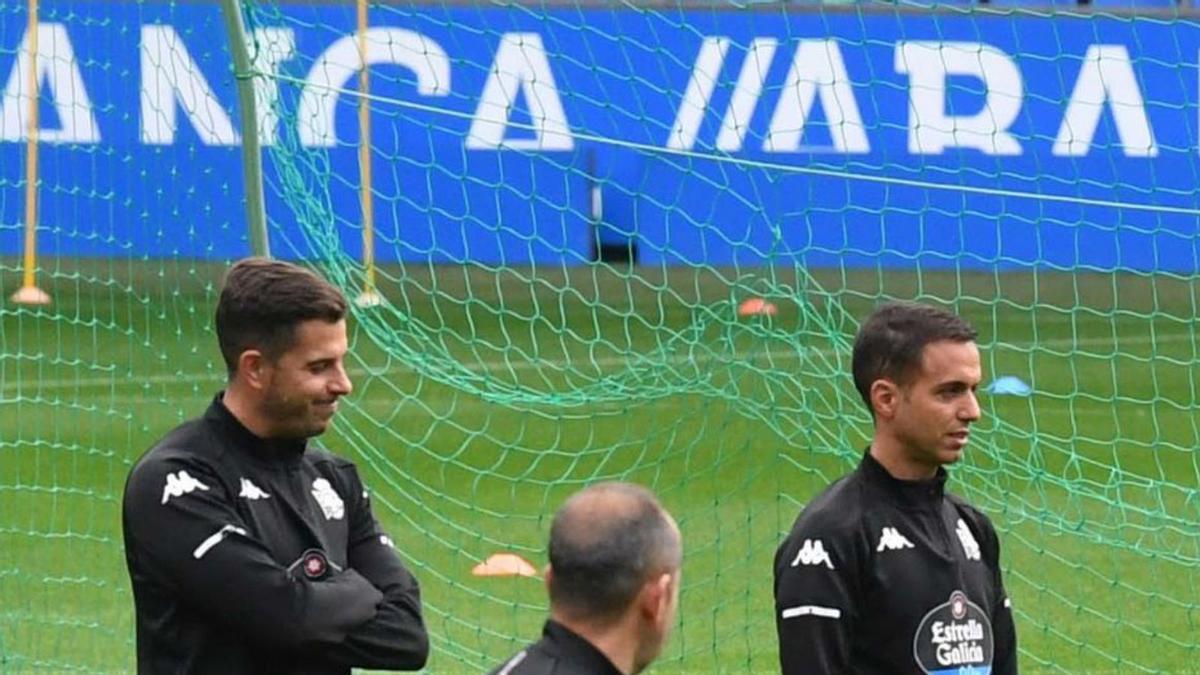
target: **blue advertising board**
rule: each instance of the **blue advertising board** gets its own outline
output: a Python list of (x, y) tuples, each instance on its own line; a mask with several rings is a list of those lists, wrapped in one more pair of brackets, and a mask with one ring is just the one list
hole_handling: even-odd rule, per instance
[[(596, 237), (631, 240), (643, 264), (1041, 268), (1197, 272), (1200, 183), (1198, 120), (1200, 25), (1181, 19), (973, 12), (820, 11), (379, 5), (372, 8), (365, 59), (370, 65), (377, 260), (579, 265), (591, 259)], [(51, 255), (232, 258), (248, 253), (235, 80), (216, 3), (49, 2), (39, 32), (42, 250)], [(268, 211), (276, 254), (307, 258), (318, 243), (361, 256), (356, 73), (361, 64), (351, 5), (285, 3), (251, 17), (257, 68), (276, 77), (257, 79), (261, 102), (279, 101), (289, 114), (282, 123), (260, 114), (268, 177)], [(25, 16), (17, 9), (0, 17), (0, 254), (20, 251), (26, 135)]]

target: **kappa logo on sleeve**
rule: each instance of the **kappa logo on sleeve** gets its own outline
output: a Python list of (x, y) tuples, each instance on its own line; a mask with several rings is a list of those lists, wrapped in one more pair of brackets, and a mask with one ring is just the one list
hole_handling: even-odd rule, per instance
[(792, 562), (790, 566), (795, 567), (802, 565), (811, 566), (824, 565), (830, 570), (835, 569), (828, 552), (824, 549), (823, 542), (819, 539), (805, 539), (801, 548)]
[(311, 494), (321, 508), (327, 520), (341, 520), (344, 516), (344, 502), (334, 489), (328, 480), (324, 478), (318, 478), (313, 481)]
[(899, 550), (907, 548), (915, 548), (913, 544), (894, 527), (883, 527), (876, 551), (881, 552), (887, 550)]
[(177, 472), (167, 474), (162, 497), (161, 504), (165, 505), (171, 498), (179, 497), (192, 492), (198, 489), (205, 491), (209, 490), (209, 487), (191, 476), (185, 469)]

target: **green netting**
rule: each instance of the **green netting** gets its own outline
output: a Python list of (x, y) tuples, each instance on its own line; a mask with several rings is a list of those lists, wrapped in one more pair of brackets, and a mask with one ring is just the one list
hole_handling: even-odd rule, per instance
[[(653, 487), (679, 519), (687, 547), (679, 629), (656, 668), (664, 672), (768, 672), (777, 668), (770, 580), (772, 552), (809, 496), (855, 465), (871, 429), (846, 371), (857, 320), (883, 298), (914, 298), (951, 305), (978, 325), (987, 379), (1009, 374), (1033, 385), (1033, 397), (984, 396), (985, 415), (952, 484), (990, 514), (1001, 534), (1025, 672), (1188, 672), (1200, 656), (1200, 523), (1194, 270), (1171, 255), (1197, 249), (1194, 151), (1196, 22), (1172, 9), (1137, 14), (876, 6), (839, 7), (372, 3), (373, 51), (370, 92), (376, 281), (382, 305), (354, 308), (351, 358), (356, 390), (324, 444), (359, 463), (380, 516), (422, 583), (436, 672), (480, 672), (536, 636), (547, 607), (536, 579), (476, 579), (469, 570), (493, 552), (514, 551), (541, 566), (550, 515), (567, 494), (598, 479), (630, 479)], [(47, 144), (39, 281), (56, 299), (48, 308), (3, 305), (0, 318), (0, 670), (129, 671), (133, 662), (132, 607), (120, 546), (119, 495), (131, 462), (169, 427), (200, 412), (224, 376), (210, 325), (221, 271), (246, 248), (237, 150), (215, 110), (233, 113), (233, 72), (215, 3), (56, 3), (42, 17), (67, 29), (103, 131), (101, 141)], [(354, 5), (283, 2), (246, 5), (256, 83), (276, 122), (264, 125), (272, 250), (316, 266), (355, 298), (365, 287)], [(959, 150), (911, 152), (908, 90), (894, 46), (905, 40), (996, 44), (1027, 71), (1022, 110), (1010, 130), (1024, 155), (1002, 154), (1004, 124), (965, 129)], [(1078, 117), (1064, 139), (1090, 138), (1090, 157), (1052, 153), (1091, 43), (1124, 44), (1142, 84), (1157, 155), (1140, 148), (1128, 96), (1107, 107), (1090, 135)], [(178, 122), (171, 143), (146, 143), (148, 120), (168, 113), (118, 81), (146, 82), (146, 61), (117, 53), (154, 38), (190, 57), (219, 95), (167, 100)], [(7, 135), (0, 148), (0, 227), (7, 242), (0, 280), (5, 297), (19, 286), (23, 147)], [(788, 85), (789, 64), (807, 38), (839, 44), (860, 123), (819, 72)], [(0, 0), (0, 74), (10, 72), (25, 27), (25, 6)], [(948, 79), (944, 110), (965, 119), (981, 110), (980, 80)], [(810, 82), (808, 130), (774, 124), (780, 98)], [(537, 54), (549, 65), (569, 129), (559, 129)], [(770, 300), (776, 314), (738, 317), (746, 298)], [(501, 112), (480, 106), (490, 77), (500, 86)], [(1098, 77), (1120, 78), (1120, 54), (1107, 52)], [(132, 126), (128, 143), (106, 125), (116, 119)], [(499, 61), (505, 43), (521, 59)], [(852, 152), (863, 133), (871, 152)], [(180, 43), (154, 28), (174, 26)]]

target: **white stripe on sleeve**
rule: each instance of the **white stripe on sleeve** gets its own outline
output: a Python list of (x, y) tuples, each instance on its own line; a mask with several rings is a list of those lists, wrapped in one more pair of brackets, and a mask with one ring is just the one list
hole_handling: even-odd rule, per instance
[(781, 614), (782, 618), (786, 619), (809, 615), (820, 617), (835, 619), (841, 619), (841, 609), (812, 605), (802, 605), (783, 609)]
[(193, 552), (193, 557), (197, 560), (201, 558), (210, 550), (218, 544), (231, 532), (246, 536), (247, 533), (245, 529), (232, 525), (225, 525), (218, 531), (204, 540)]

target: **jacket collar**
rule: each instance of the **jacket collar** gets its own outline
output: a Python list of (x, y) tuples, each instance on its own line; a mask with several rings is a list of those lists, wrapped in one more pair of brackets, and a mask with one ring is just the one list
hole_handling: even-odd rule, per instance
[(945, 485), (949, 475), (944, 467), (939, 467), (933, 478), (920, 480), (903, 480), (893, 477), (870, 453), (868, 448), (859, 467), (859, 471), (869, 486), (899, 506), (917, 508), (923, 508), (939, 505), (945, 494)]
[(297, 465), (301, 460), (307, 448), (307, 441), (303, 439), (265, 439), (256, 435), (247, 428), (228, 410), (223, 401), (224, 391), (217, 393), (204, 415), (205, 422), (216, 428), (221, 435), (230, 441), (230, 449), (256, 463), (268, 468), (284, 468)]
[(584, 672), (596, 675), (621, 675), (621, 671), (600, 651), (586, 639), (550, 618), (544, 626), (542, 642), (565, 663), (570, 664), (573, 672)]

